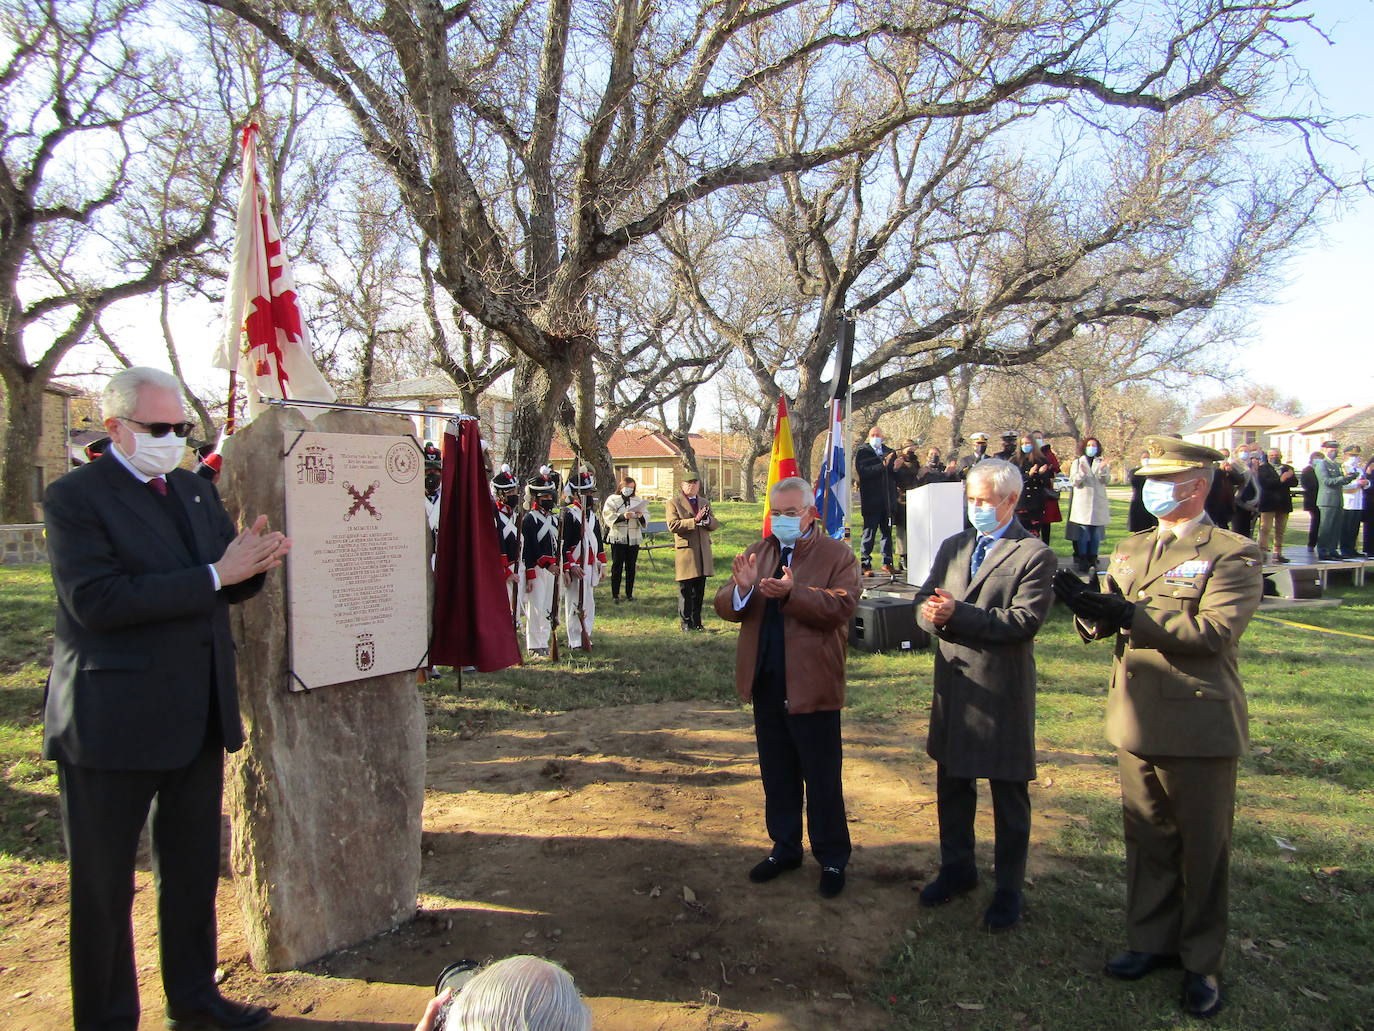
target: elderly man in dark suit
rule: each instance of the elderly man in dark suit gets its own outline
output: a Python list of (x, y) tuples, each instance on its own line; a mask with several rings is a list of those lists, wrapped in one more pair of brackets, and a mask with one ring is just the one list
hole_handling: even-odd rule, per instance
[(1036, 675), (1032, 644), (1051, 602), (1056, 561), (1050, 549), (1015, 520), (1014, 513), (1023, 483), (1019, 470), (1008, 461), (993, 458), (980, 462), (969, 471), (966, 487), (970, 528), (942, 542), (921, 593), (927, 596), (917, 616), (936, 643), (934, 690), (926, 752), (937, 762), (937, 801), (941, 855), (940, 874), (922, 889), (920, 900), (925, 907), (944, 904), (976, 887), (974, 820), (977, 802), (976, 778), (988, 779), (994, 807), (996, 889), (983, 921), (989, 931), (1009, 930), (1020, 921), (1031, 820), (1028, 782), (1035, 778), (1035, 709)]
[(1133, 981), (1165, 966), (1185, 968), (1181, 1005), (1191, 1016), (1210, 1018), (1223, 1007), (1221, 968), (1227, 932), (1229, 861), (1238, 759), (1248, 746), (1248, 710), (1237, 662), (1237, 644), (1263, 596), (1262, 553), (1252, 540), (1213, 525), (1204, 508), (1221, 453), (1174, 437), (1148, 436), (1143, 502), (1159, 520), (1159, 529), (1139, 532), (1118, 542), (1108, 567), (1106, 594), (1064, 572), (1056, 577), (1055, 592), (1072, 610), (1084, 640), (1114, 638), (1115, 654), (1107, 703), (1107, 737), (1118, 749), (1127, 873), (1127, 949), (1107, 961), (1105, 971), (1114, 977)]
[(750, 870), (750, 880), (762, 884), (802, 865), (803, 800), (812, 853), (822, 868), (818, 892), (832, 898), (843, 890), (851, 847), (842, 788), (841, 710), (845, 697), (845, 669), (848, 627), (860, 594), (858, 568), (850, 546), (825, 535), (817, 525), (812, 486), (800, 477), (787, 477), (775, 484), (770, 493), (771, 533), (733, 558), (731, 576), (715, 595), (714, 606), (720, 618), (741, 624), (736, 653), (736, 690), (743, 702), (752, 702), (768, 833), (773, 844), (770, 854)]
[(152, 859), (158, 894), (159, 940), (169, 1028), (256, 1028), (270, 1021), (270, 1011), (225, 1000), (216, 989), (215, 896), (219, 869), (223, 754), (243, 745), (227, 606), (257, 593), (267, 571), (280, 565), (291, 543), (279, 533), (266, 533), (266, 516), (238, 534), (210, 482), (180, 467), (189, 430), (177, 379), (156, 369), (131, 368), (111, 377), (103, 395), (103, 416), (113, 446), (99, 459), (60, 478), (49, 487), (44, 502), (48, 548), (58, 602), (52, 670), (45, 698), (44, 752), (57, 762), (63, 827), (70, 863), (70, 948), (74, 1024), (78, 1031), (131, 1031), (139, 1025), (139, 1002), (131, 923), (135, 856), (141, 830), (151, 810)]

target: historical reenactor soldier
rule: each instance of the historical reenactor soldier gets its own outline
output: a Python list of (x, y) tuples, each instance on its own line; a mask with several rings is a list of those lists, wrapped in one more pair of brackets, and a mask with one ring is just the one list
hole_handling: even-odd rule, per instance
[(519, 625), (519, 592), (520, 542), (519, 483), (511, 473), (509, 465), (503, 464), (499, 472), (490, 480), (495, 506), (495, 520), (500, 548), (505, 565), (506, 587), (511, 605), (512, 619)]
[(548, 655), (554, 600), (556, 572), (558, 564), (558, 523), (553, 511), (556, 488), (553, 480), (541, 474), (532, 478), (527, 486), (532, 505), (521, 522), (521, 552), (520, 567), (523, 572), (523, 602), (526, 648), (531, 654)]
[(1107, 735), (1118, 750), (1127, 863), (1127, 950), (1107, 961), (1106, 973), (1129, 981), (1168, 966), (1184, 968), (1182, 1006), (1192, 1016), (1210, 1017), (1222, 1007), (1221, 967), (1227, 930), (1229, 859), (1238, 758), (1248, 745), (1248, 709), (1237, 666), (1237, 642), (1262, 599), (1262, 555), (1254, 541), (1213, 525), (1204, 507), (1220, 452), (1172, 437), (1147, 437), (1143, 501), (1160, 525), (1122, 539), (1109, 560), (1106, 594), (1065, 570), (1056, 575), (1055, 592), (1073, 611), (1084, 640), (1113, 637), (1117, 643), (1107, 706)]
[(696, 470), (689, 467), (685, 471), (681, 491), (667, 502), (665, 516), (668, 529), (674, 536), (675, 577), (679, 590), (679, 612), (682, 631), (704, 631), (701, 617), (706, 579), (713, 573), (713, 555), (710, 534), (720, 526), (710, 508), (709, 501), (699, 495), (700, 479)]
[(601, 523), (596, 511), (594, 476), (588, 469), (582, 468), (570, 473), (565, 490), (569, 497), (562, 514), (563, 612), (569, 648), (589, 650), (595, 619), (595, 587), (599, 583), (606, 564)]
[(965, 480), (973, 466), (989, 457), (987, 453), (989, 438), (988, 434), (980, 431), (970, 435), (969, 439), (974, 449), (972, 453), (960, 457), (954, 468), (955, 474), (959, 480)]

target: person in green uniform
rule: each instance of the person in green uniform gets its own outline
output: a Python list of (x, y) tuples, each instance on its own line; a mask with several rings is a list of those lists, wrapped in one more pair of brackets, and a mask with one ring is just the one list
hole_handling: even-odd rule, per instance
[(1172, 437), (1147, 437), (1143, 501), (1160, 524), (1119, 542), (1108, 564), (1106, 593), (1064, 569), (1056, 576), (1055, 593), (1074, 613), (1083, 640), (1115, 638), (1115, 656), (1107, 706), (1107, 737), (1118, 749), (1127, 868), (1127, 949), (1106, 962), (1107, 974), (1131, 981), (1163, 967), (1184, 967), (1182, 1006), (1191, 1016), (1211, 1017), (1223, 1006), (1221, 971), (1227, 930), (1229, 859), (1238, 757), (1248, 747), (1248, 712), (1237, 664), (1237, 643), (1262, 598), (1262, 554), (1253, 540), (1215, 526), (1203, 510), (1219, 452)]

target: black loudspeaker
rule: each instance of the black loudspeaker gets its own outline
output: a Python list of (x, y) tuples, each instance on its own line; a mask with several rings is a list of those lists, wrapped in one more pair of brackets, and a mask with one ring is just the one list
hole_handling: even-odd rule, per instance
[(921, 649), (929, 646), (929, 635), (916, 624), (914, 603), (912, 599), (888, 596), (871, 596), (859, 599), (849, 630), (849, 644), (856, 649), (871, 652), (880, 652)]
[(1319, 570), (1314, 568), (1289, 569), (1285, 568), (1265, 573), (1265, 595), (1289, 599), (1317, 599), (1323, 597), (1323, 592)]

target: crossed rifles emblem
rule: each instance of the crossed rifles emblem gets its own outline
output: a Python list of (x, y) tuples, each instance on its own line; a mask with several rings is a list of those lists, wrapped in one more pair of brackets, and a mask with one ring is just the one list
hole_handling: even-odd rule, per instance
[(353, 503), (344, 517), (344, 521), (351, 521), (354, 515), (364, 509), (377, 520), (381, 520), (381, 515), (370, 499), (374, 492), (379, 486), (379, 481), (374, 481), (364, 490), (360, 493), (350, 482), (346, 481), (342, 484), (345, 490), (353, 499)]

